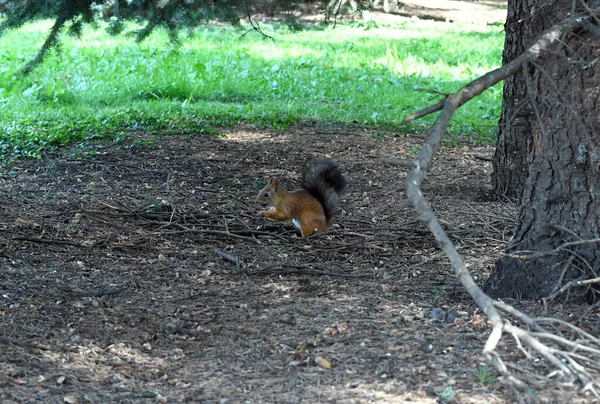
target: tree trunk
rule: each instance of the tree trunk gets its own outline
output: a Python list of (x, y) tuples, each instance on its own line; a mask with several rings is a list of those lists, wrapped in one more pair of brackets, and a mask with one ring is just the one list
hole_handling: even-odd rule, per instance
[[(499, 141), (496, 163), (505, 171), (496, 170), (496, 188), (516, 187), (519, 181), (513, 178), (503, 179), (501, 175), (523, 175), (521, 207), (514, 234), (509, 244), (508, 253), (514, 255), (545, 253), (531, 260), (505, 256), (497, 262), (486, 289), (491, 296), (536, 299), (547, 296), (569, 280), (600, 277), (600, 251), (597, 243), (584, 243), (554, 250), (565, 243), (600, 237), (600, 61), (600, 38), (589, 31), (581, 30), (565, 37), (562, 48), (546, 52), (535, 66), (528, 66), (508, 94), (505, 86), (503, 118), (510, 119), (510, 111), (525, 101), (528, 114), (522, 117), (527, 129), (527, 164), (505, 153), (517, 147), (516, 155), (523, 154), (523, 139), (517, 140), (511, 137), (516, 134), (504, 126), (504, 135)], [(535, 25), (538, 32), (551, 25), (571, 12), (573, 1), (557, 1), (545, 8), (534, 7), (536, 17), (530, 12), (512, 17), (521, 22), (543, 22), (542, 26)], [(594, 289), (580, 288), (572, 291), (570, 297), (579, 301), (585, 298), (594, 300)], [(511, 0), (513, 10), (522, 13), (526, 11), (518, 6), (518, 1)], [(518, 162), (522, 167), (505, 167)], [(507, 40), (515, 30), (507, 30)], [(511, 94), (522, 98), (516, 100), (510, 98)]]
[[(530, 135), (530, 122), (528, 118), (532, 113), (526, 98), (526, 88), (523, 73), (519, 72), (505, 80), (503, 90), (503, 98), (501, 116), (499, 121), (497, 145), (493, 161), (494, 169), (491, 178), (493, 191), (496, 196), (516, 199), (521, 197), (523, 190), (523, 186), (527, 171), (527, 152)], [(533, 0), (509, 0), (507, 18), (505, 25), (505, 42), (503, 56), (503, 64), (508, 63), (521, 54), (536, 36), (538, 29), (527, 20), (523, 20), (523, 16), (528, 15), (533, 6)]]

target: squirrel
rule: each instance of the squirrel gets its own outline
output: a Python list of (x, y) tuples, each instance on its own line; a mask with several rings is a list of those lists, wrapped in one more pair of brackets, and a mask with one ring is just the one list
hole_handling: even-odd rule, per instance
[(301, 232), (303, 238), (325, 230), (331, 225), (331, 219), (339, 207), (339, 197), (346, 185), (346, 181), (336, 164), (329, 160), (316, 160), (308, 163), (302, 172), (301, 181), (302, 189), (291, 192), (287, 191), (277, 178), (271, 177), (265, 187), (258, 192), (257, 202), (267, 209), (258, 214), (279, 221), (290, 220)]

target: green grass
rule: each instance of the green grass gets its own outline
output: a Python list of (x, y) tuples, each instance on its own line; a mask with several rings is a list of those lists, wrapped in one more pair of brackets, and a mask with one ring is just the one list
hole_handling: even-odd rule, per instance
[(479, 383), (483, 385), (487, 385), (494, 384), (497, 380), (495, 372), (491, 370), (485, 365), (482, 364), (477, 367), (475, 371), (475, 375)]
[[(464, 25), (416, 20), (409, 20), (390, 27), (371, 23), (338, 24), (336, 28), (312, 28), (295, 34), (284, 26), (263, 24), (263, 29), (276, 40), (272, 41), (253, 33), (241, 37), (241, 32), (231, 28), (212, 26), (201, 28), (193, 38), (184, 39), (181, 48), (171, 47), (165, 33), (158, 31), (140, 45), (127, 36), (110, 37), (101, 29), (87, 29), (81, 40), (65, 36), (61, 55), (53, 53), (28, 77), (19, 77), (17, 73), (41, 46), (50, 25), (47, 21), (31, 25), (0, 38), (0, 155), (37, 156), (47, 147), (116, 136), (125, 129), (160, 130), (167, 133), (215, 133), (213, 128), (248, 123), (266, 127), (286, 128), (298, 120), (316, 121), (320, 125), (339, 125), (364, 126), (400, 134), (413, 130), (423, 131), (434, 117), (428, 117), (408, 126), (399, 124), (404, 116), (437, 101), (440, 96), (414, 90), (419, 87), (449, 93), (500, 64), (503, 39), (501, 28), (482, 25)], [(492, 140), (500, 110), (501, 89), (498, 85), (470, 102), (457, 113), (450, 126), (450, 135), (484, 142)]]

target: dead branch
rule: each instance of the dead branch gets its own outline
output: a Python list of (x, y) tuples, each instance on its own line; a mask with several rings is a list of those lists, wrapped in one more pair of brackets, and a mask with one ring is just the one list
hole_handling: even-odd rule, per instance
[(79, 243), (66, 240), (55, 240), (38, 238), (18, 236), (11, 239), (18, 241), (27, 241), (42, 244), (47, 244), (64, 245), (84, 248), (91, 247), (86, 245)]
[(373, 278), (373, 274), (359, 275), (348, 274), (333, 272), (329, 272), (311, 269), (305, 266), (287, 264), (283, 264), (280, 266), (270, 266), (256, 272), (248, 272), (249, 275), (275, 274), (280, 275), (303, 275), (326, 276), (353, 279), (364, 279)]
[(403, 121), (404, 123), (412, 121), (430, 114), (434, 112), (442, 110), (441, 114), (436, 121), (430, 132), (430, 136), (435, 132), (441, 137), (445, 131), (454, 112), (468, 101), (499, 82), (519, 71), (523, 65), (537, 59), (540, 55), (541, 51), (548, 49), (551, 45), (559, 40), (565, 34), (582, 25), (585, 17), (572, 17), (560, 22), (546, 31), (521, 55), (507, 64), (484, 75), (469, 83), (458, 91), (454, 93), (437, 103), (407, 116)]
[(379, 159), (382, 163), (399, 166), (413, 167), (416, 163), (416, 161), (415, 160), (405, 159), (400, 159), (381, 156)]
[(117, 288), (101, 290), (92, 292), (88, 292), (77, 289), (65, 289), (65, 293), (71, 294), (76, 296), (85, 297), (97, 297), (110, 296), (118, 294), (123, 291), (128, 289), (130, 287), (120, 287), (122, 288)]
[(547, 297), (543, 299), (545, 305), (549, 301), (551, 301), (568, 290), (574, 287), (586, 286), (591, 284), (600, 283), (600, 277), (590, 279), (582, 280), (574, 280), (570, 281), (564, 285), (558, 290)]
[(245, 263), (232, 254), (227, 253), (222, 250), (218, 248), (214, 248), (213, 251), (215, 254), (232, 263), (236, 265), (237, 266), (245, 266)]
[(424, 92), (439, 95), (446, 97), (450, 95), (447, 93), (445, 93), (435, 89), (425, 88), (414, 88), (413, 91), (420, 92)]
[(30, 343), (12, 338), (5, 337), (0, 335), (0, 342), (9, 343), (14, 345), (23, 347), (36, 349), (48, 351), (69, 352), (75, 352), (75, 348), (60, 347), (56, 347), (36, 344)]
[(567, 247), (582, 245), (587, 244), (591, 244), (600, 243), (600, 238), (594, 238), (594, 239), (574, 241), (564, 243), (557, 247), (551, 250), (545, 251), (540, 251), (536, 252), (523, 250), (523, 254), (503, 254), (506, 256), (511, 258), (522, 259), (526, 259), (528, 260), (535, 259), (550, 255), (556, 254), (567, 249)]
[[(449, 259), (459, 281), (491, 321), (492, 329), (482, 353), (504, 377), (505, 382), (520, 390), (532, 394), (531, 389), (521, 380), (510, 372), (496, 351), (497, 344), (505, 333), (513, 336), (522, 350), (526, 352), (525, 347), (530, 349), (557, 369), (557, 374), (565, 376), (571, 381), (578, 381), (584, 389), (599, 397), (600, 380), (591, 375), (582, 358), (576, 351), (584, 352), (590, 355), (588, 362), (594, 362), (600, 360), (600, 351), (592, 346), (598, 340), (570, 323), (567, 327), (580, 336), (581, 340), (576, 342), (548, 332), (540, 325), (541, 319), (532, 318), (504, 302), (497, 302), (492, 299), (479, 288), (466, 268), (465, 263), (434, 213), (430, 204), (421, 191), (421, 184), (428, 172), (430, 165), (453, 115), (458, 108), (493, 85), (516, 73), (525, 66), (539, 58), (541, 53), (574, 29), (581, 26), (590, 16), (574, 16), (562, 21), (546, 31), (521, 55), (511, 62), (473, 81), (434, 105), (421, 110), (406, 117), (403, 122), (411, 121), (437, 111), (442, 111), (430, 129), (429, 135), (415, 162), (409, 165), (409, 170), (405, 183), (407, 196), (421, 219), (425, 222), (442, 250)], [(510, 323), (500, 311), (516, 318), (533, 332)], [(590, 239), (563, 244), (556, 251), (574, 245), (590, 242)], [(540, 338), (549, 341), (542, 344)]]
[(177, 231), (163, 232), (155, 233), (158, 234), (182, 234), (186, 233), (195, 234), (208, 234), (212, 235), (221, 236), (244, 240), (258, 244), (262, 244), (259, 240), (253, 237), (248, 237), (225, 231), (202, 229), (191, 228), (181, 225), (177, 224), (177, 227), (182, 230)]

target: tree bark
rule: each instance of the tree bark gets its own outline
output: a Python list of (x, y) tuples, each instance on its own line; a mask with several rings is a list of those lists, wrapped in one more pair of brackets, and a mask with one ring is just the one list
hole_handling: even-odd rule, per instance
[[(494, 169), (491, 178), (493, 192), (496, 196), (516, 199), (521, 197), (523, 190), (523, 186), (527, 171), (527, 152), (530, 136), (530, 123), (528, 118), (531, 114), (531, 110), (526, 101), (526, 87), (522, 71), (504, 80), (502, 109), (498, 127), (498, 134), (497, 145), (493, 161)], [(533, 6), (533, 0), (508, 0), (508, 6), (507, 19), (505, 25), (505, 42), (503, 54), (503, 65), (516, 58), (527, 48), (538, 33), (543, 31), (544, 27), (536, 27), (522, 16), (528, 16)]]
[[(581, 30), (568, 35), (563, 41), (563, 46), (544, 55), (536, 66), (527, 66), (508, 89), (506, 84), (502, 119), (510, 120), (511, 115), (516, 117), (502, 128), (496, 155), (495, 188), (501, 193), (508, 195), (522, 193), (521, 206), (514, 234), (508, 247), (509, 256), (499, 259), (485, 290), (493, 296), (535, 299), (547, 296), (569, 280), (597, 277), (600, 270), (600, 251), (597, 243), (584, 243), (555, 250), (565, 243), (600, 237), (600, 60), (600, 38), (593, 32)], [(536, 33), (571, 13), (572, 1), (556, 1), (526, 10), (519, 6), (520, 1), (510, 0), (509, 5), (516, 14), (511, 17), (522, 24), (533, 23)], [(519, 135), (515, 125), (519, 103), (527, 115), (522, 117), (525, 140), (514, 138)], [(573, 291), (570, 297), (578, 301), (585, 299), (594, 300), (595, 290), (583, 289)], [(533, 28), (520, 26), (507, 31), (507, 40), (515, 32), (524, 32)], [(532, 259), (513, 258), (532, 253), (543, 253)], [(526, 159), (521, 159), (526, 150)]]

